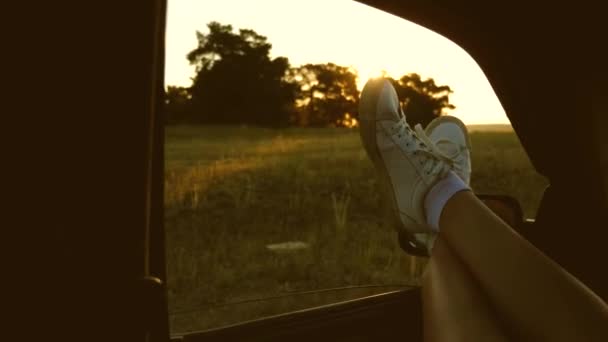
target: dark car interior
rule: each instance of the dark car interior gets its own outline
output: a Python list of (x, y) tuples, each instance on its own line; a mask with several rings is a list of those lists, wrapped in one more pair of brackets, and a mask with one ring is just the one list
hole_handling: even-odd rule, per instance
[[(39, 156), (19, 164), (30, 170), (45, 170), (18, 173), (16, 180), (32, 188), (18, 190), (17, 212), (23, 231), (30, 232), (32, 257), (27, 259), (21, 290), (28, 291), (28, 323), (29, 329), (20, 329), (22, 337), (39, 334), (46, 340), (65, 339), (151, 341), (170, 341), (166, 300), (163, 219), (163, 143), (162, 108), (166, 0), (123, 2), (114, 1), (83, 5), (53, 4), (33, 27), (46, 37), (26, 56), (36, 59), (43, 50), (48, 66), (42, 88), (29, 90), (40, 95), (36, 101), (23, 101), (26, 111), (43, 111), (54, 115), (45, 115), (25, 149)], [(464, 48), (482, 67), (536, 169), (550, 180), (534, 222), (519, 222), (518, 232), (606, 300), (608, 296), (608, 278), (601, 263), (608, 258), (608, 250), (604, 245), (608, 238), (608, 140), (602, 129), (607, 127), (605, 65), (601, 50), (604, 32), (599, 5), (587, 1), (543, 4), (538, 2), (424, 1), (364, 0), (360, 1), (438, 32)], [(422, 320), (419, 288), (397, 291), (222, 328), (172, 337), (185, 341), (390, 340), (422, 341)], [(39, 194), (35, 213), (25, 194)], [(38, 321), (31, 329), (33, 316)]]

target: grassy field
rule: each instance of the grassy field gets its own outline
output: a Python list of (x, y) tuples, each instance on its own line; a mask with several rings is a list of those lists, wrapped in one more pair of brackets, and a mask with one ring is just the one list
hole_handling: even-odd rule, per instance
[[(361, 146), (357, 130), (341, 129), (292, 129), (280, 130), (238, 127), (183, 127), (166, 128), (165, 206), (167, 242), (168, 280), (172, 332), (182, 332), (205, 329), (356, 297), (390, 289), (373, 287), (288, 296), (259, 302), (248, 300), (292, 292), (371, 284), (416, 285), (425, 263), (425, 259), (406, 256), (398, 247), (388, 214), (377, 188), (374, 169)], [(536, 174), (513, 132), (507, 130), (487, 132), (477, 128), (471, 135), (473, 146), (472, 188), (478, 192), (511, 195), (518, 199), (528, 217), (533, 217), (546, 181)], [(308, 248), (281, 252), (270, 250), (267, 245), (297, 240)]]

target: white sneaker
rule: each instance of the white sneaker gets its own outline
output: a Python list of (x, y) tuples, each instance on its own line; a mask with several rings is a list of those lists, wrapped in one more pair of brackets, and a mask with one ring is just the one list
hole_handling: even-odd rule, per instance
[[(428, 139), (430, 145), (434, 145), (439, 151), (453, 161), (452, 169), (463, 181), (466, 185), (470, 185), (471, 165), (471, 157), (470, 159), (471, 145), (467, 129), (463, 122), (457, 118), (452, 116), (440, 116), (431, 121), (423, 133), (420, 125), (416, 125), (415, 129), (422, 140)], [(414, 235), (414, 242), (410, 245), (421, 245), (425, 246), (429, 255), (436, 237), (436, 233), (418, 233)]]
[(397, 230), (410, 238), (414, 233), (426, 233), (432, 230), (426, 223), (426, 217), (424, 207), (424, 199), (429, 190), (450, 171), (453, 162), (434, 147), (421, 140), (416, 133), (409, 126), (401, 109), (396, 91), (387, 79), (371, 79), (366, 84), (361, 93), (359, 108), (360, 132), (363, 144), (370, 158), (381, 175), (380, 180), (385, 183), (393, 208), (401, 223)]
[(471, 165), (471, 144), (467, 128), (461, 120), (452, 116), (439, 116), (429, 123), (425, 131), (426, 135), (430, 140), (442, 153), (453, 161), (453, 171), (462, 179), (465, 184), (470, 185)]

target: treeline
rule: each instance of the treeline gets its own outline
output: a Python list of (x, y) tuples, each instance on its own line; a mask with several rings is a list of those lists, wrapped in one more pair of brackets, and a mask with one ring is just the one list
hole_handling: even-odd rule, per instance
[[(197, 32), (198, 46), (187, 55), (189, 62), (196, 67), (192, 85), (188, 88), (169, 86), (166, 91), (166, 123), (171, 124), (238, 124), (268, 126), (343, 126), (350, 127), (356, 124), (359, 92), (357, 88), (357, 73), (353, 69), (331, 63), (323, 64), (309, 64), (297, 67), (291, 67), (286, 57), (270, 58), (271, 45), (266, 38), (252, 30), (244, 29), (234, 32), (232, 26), (213, 22), (208, 24), (209, 34)], [(431, 79), (422, 80), (418, 74), (408, 74), (397, 80), (391, 79), (398, 93), (409, 121), (425, 125), (445, 109), (454, 108), (449, 102), (449, 94), (453, 91), (447, 86), (439, 86)]]

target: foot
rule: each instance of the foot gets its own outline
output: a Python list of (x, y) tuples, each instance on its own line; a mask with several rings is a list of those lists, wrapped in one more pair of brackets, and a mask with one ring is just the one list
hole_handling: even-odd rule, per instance
[[(430, 145), (434, 146), (444, 155), (453, 160), (452, 169), (468, 187), (470, 185), (471, 165), (471, 160), (470, 156), (471, 146), (470, 140), (467, 129), (463, 122), (457, 118), (452, 116), (440, 116), (430, 122), (423, 134), (421, 125), (416, 125), (415, 129), (422, 140), (428, 139)], [(429, 255), (436, 237), (436, 233), (418, 233), (414, 234), (415, 244), (424, 245), (429, 253)]]
[(470, 184), (471, 166), (471, 157), (470, 159), (471, 145), (467, 129), (463, 122), (457, 118), (452, 116), (440, 116), (431, 121), (426, 128), (425, 133), (428, 138), (442, 153), (453, 161), (453, 166), (452, 170), (468, 185)]
[(399, 232), (407, 236), (417, 233), (427, 233), (432, 231), (426, 223), (424, 204), (425, 196), (436, 183), (445, 177), (452, 167), (453, 162), (431, 145), (421, 139), (414, 130), (410, 128), (401, 109), (396, 91), (387, 79), (371, 79), (365, 86), (361, 94), (359, 109), (360, 129), (361, 138), (366, 151), (376, 168), (381, 174), (380, 178), (385, 185), (392, 207), (401, 224), (398, 228)]

